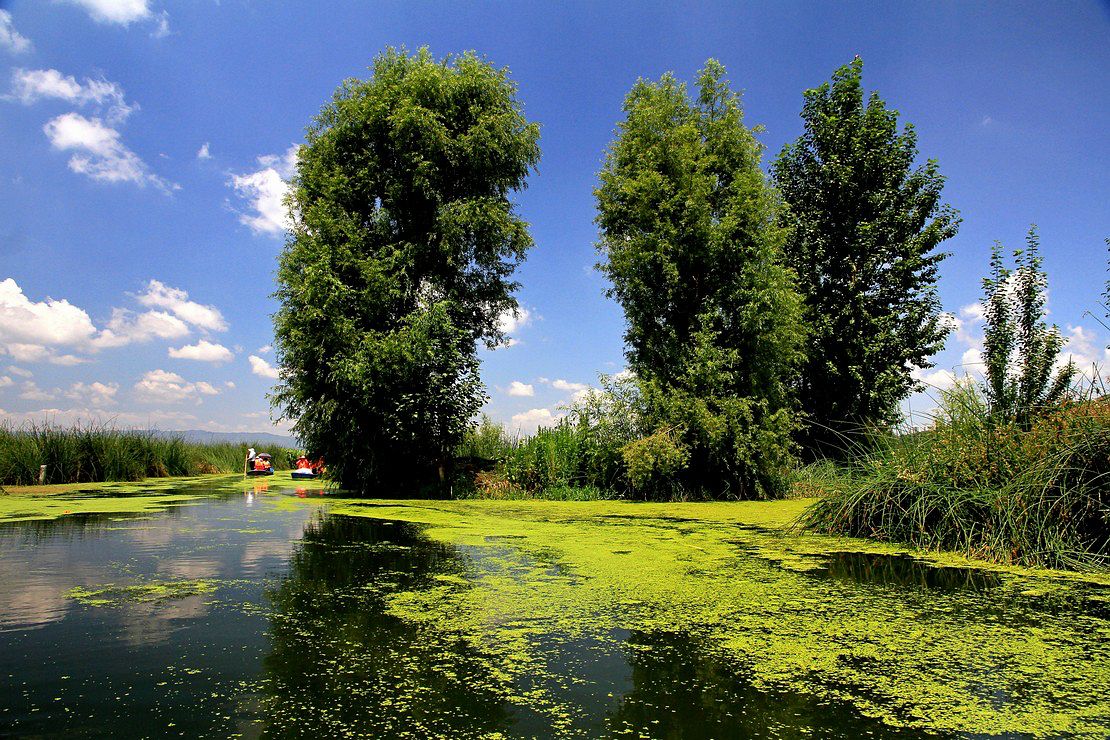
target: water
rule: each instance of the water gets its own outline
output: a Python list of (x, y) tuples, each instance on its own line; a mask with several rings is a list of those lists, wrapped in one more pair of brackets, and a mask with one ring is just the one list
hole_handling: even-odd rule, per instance
[[(424, 525), (327, 513), (318, 506), (273, 506), (276, 495), (234, 491), (144, 515), (72, 515), (49, 521), (0, 525), (0, 737), (228, 737), (431, 737), (546, 736), (708, 738), (771, 737), (937, 737), (953, 733), (897, 728), (862, 713), (853, 702), (824, 693), (770, 687), (753, 680), (750, 664), (697, 629), (632, 629), (618, 616), (596, 634), (568, 634), (556, 624), (527, 633), (532, 652), (543, 656), (542, 670), (511, 670), (495, 642), (477, 643), (460, 629), (411, 618), (394, 608), (398, 596), (474, 591), (484, 574), (539, 565), (544, 576), (584, 588), (572, 573), (540, 551), (522, 551), (513, 536), (493, 537), (487, 545), (449, 544), (429, 536)], [(939, 571), (922, 573), (918, 564), (831, 552), (822, 567), (800, 577), (840, 588), (919, 589), (941, 595), (963, 589), (986, 610), (995, 582), (989, 574)], [(985, 674), (983, 693), (1004, 705), (1022, 687), (993, 685)], [(494, 636), (514, 625), (492, 623), (500, 612), (491, 605), (483, 629)], [(775, 573), (773, 564), (761, 564), (759, 573)]]

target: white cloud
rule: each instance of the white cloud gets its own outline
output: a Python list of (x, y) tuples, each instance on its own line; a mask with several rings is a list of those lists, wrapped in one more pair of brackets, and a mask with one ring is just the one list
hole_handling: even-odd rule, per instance
[(231, 351), (222, 345), (210, 342), (202, 339), (195, 344), (183, 346), (179, 348), (168, 348), (169, 357), (177, 359), (186, 359), (207, 362), (217, 363), (230, 362), (234, 357)]
[(920, 381), (926, 386), (926, 390), (932, 390), (936, 391), (947, 390), (955, 386), (958, 377), (952, 371), (945, 369), (937, 369), (932, 371), (928, 371), (918, 368), (911, 371), (911, 376), (916, 380)]
[(248, 359), (251, 367), (251, 372), (256, 375), (266, 378), (275, 379), (279, 378), (279, 370), (264, 359), (255, 355), (250, 355)]
[(147, 0), (65, 0), (69, 3), (83, 8), (94, 21), (101, 23), (109, 23), (127, 26), (136, 21), (146, 20), (154, 16)]
[(509, 310), (504, 312), (498, 317), (497, 324), (500, 331), (505, 335), (506, 339), (500, 346), (503, 347), (511, 347), (519, 344), (519, 339), (511, 335), (530, 323), (532, 319), (532, 315), (529, 310), (521, 306), (515, 310)]
[(252, 212), (240, 213), (239, 220), (257, 234), (280, 234), (292, 228), (284, 200), (288, 192), (288, 179), (294, 174), (299, 146), (293, 145), (282, 155), (268, 155), (257, 158), (261, 170), (241, 175), (233, 175), (230, 184), (240, 198), (247, 202)]
[(512, 396), (529, 397), (534, 396), (535, 393), (533, 385), (524, 383), (520, 381), (512, 381), (507, 390), (508, 395)]
[(195, 400), (198, 404), (203, 396), (217, 395), (220, 391), (206, 381), (188, 382), (180, 375), (159, 369), (146, 372), (134, 387), (137, 396), (140, 400), (154, 402), (177, 403), (189, 400)]
[(188, 299), (188, 293), (181, 289), (169, 287), (157, 280), (150, 280), (143, 292), (136, 297), (143, 306), (164, 308), (173, 313), (177, 318), (202, 329), (214, 331), (224, 331), (229, 327), (220, 311), (213, 306), (201, 304)]
[(156, 27), (151, 33), (151, 37), (159, 39), (170, 35), (169, 16), (168, 12), (163, 10), (156, 18)]
[(70, 399), (79, 400), (84, 400), (96, 407), (106, 406), (114, 403), (116, 395), (119, 389), (119, 385), (115, 383), (102, 383), (97, 381), (88, 384), (81, 382), (74, 383), (65, 395)]
[(0, 376), (0, 388), (8, 387), (14, 384), (14, 381), (10, 377), (6, 376)]
[(56, 394), (45, 390), (41, 388), (33, 381), (27, 381), (22, 384), (22, 392), (18, 395), (22, 400), (41, 401), (50, 401), (56, 399)]
[(49, 298), (38, 302), (30, 301), (12, 278), (0, 281), (0, 352), (9, 355), (19, 362), (53, 361), (57, 364), (73, 364), (74, 360), (81, 361), (71, 355), (57, 355), (55, 348), (61, 346), (86, 346), (97, 332), (86, 312), (64, 300), (56, 300)]
[(132, 343), (149, 341), (155, 339), (169, 340), (184, 337), (190, 332), (188, 326), (177, 317), (163, 311), (148, 311), (137, 314), (127, 309), (115, 308), (106, 328), (92, 341), (93, 349), (101, 349), (125, 346)]
[(58, 99), (80, 106), (91, 104), (101, 109), (107, 108), (107, 121), (115, 123), (122, 122), (139, 106), (127, 104), (121, 86), (102, 78), (97, 80), (86, 78), (82, 84), (72, 76), (66, 76), (54, 69), (37, 70), (15, 69), (12, 75), (12, 97), (29, 106), (42, 99)]
[(10, 365), (6, 368), (8, 372), (21, 377), (28, 378), (33, 377), (33, 373), (30, 371), (20, 367), (14, 365)]
[(267, 344), (258, 348), (257, 353), (260, 354), (266, 354), (272, 351), (272, 344)]
[(205, 142), (197, 151), (196, 156), (199, 159), (206, 160), (212, 158), (209, 149), (209, 142)]
[(563, 379), (556, 379), (551, 384), (554, 389), (570, 392), (578, 392), (583, 391), (589, 388), (588, 384), (580, 383), (575, 383), (569, 382)]
[(1065, 343), (1055, 363), (1057, 369), (1063, 366), (1070, 360), (1075, 364), (1079, 373), (1088, 380), (1092, 380), (1110, 365), (1110, 349), (1090, 331), (1081, 326), (1067, 326), (1068, 332), (1065, 336)]
[(109, 182), (130, 182), (144, 188), (149, 183), (167, 193), (179, 187), (150, 172), (144, 161), (122, 143), (119, 132), (96, 117), (90, 118), (71, 112), (59, 116), (47, 122), (43, 129), (52, 146), (58, 151), (74, 151), (68, 163), (69, 168), (76, 173), (84, 174), (94, 180)]
[(0, 9), (0, 48), (4, 48), (11, 52), (16, 54), (26, 52), (30, 50), (32, 46), (30, 40), (17, 32), (13, 26), (12, 19), (10, 12)]
[(541, 426), (552, 426), (560, 417), (554, 415), (548, 408), (536, 408), (514, 415), (511, 417), (514, 428), (526, 433), (531, 433)]

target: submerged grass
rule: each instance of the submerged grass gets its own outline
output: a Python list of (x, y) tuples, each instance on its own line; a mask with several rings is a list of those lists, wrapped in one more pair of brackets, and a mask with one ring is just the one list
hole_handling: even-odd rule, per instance
[[(123, 430), (107, 426), (79, 425), (69, 428), (48, 424), (31, 423), (18, 428), (0, 425), (0, 486), (33, 485), (40, 483), (40, 466), (45, 466), (44, 484), (83, 483), (105, 481), (135, 481), (150, 478), (242, 471), (246, 449), (252, 445), (260, 451), (267, 449), (265, 444), (238, 444), (226, 442), (204, 443), (187, 442), (182, 437), (168, 436), (151, 431)], [(273, 450), (275, 467), (286, 470), (290, 465), (285, 450)]]

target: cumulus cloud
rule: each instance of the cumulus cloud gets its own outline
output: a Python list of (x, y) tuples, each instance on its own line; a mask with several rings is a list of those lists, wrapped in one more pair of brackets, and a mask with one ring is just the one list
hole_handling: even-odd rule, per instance
[(123, 308), (115, 308), (106, 327), (92, 342), (93, 349), (113, 348), (157, 339), (168, 340), (181, 338), (189, 334), (189, 327), (177, 317), (164, 311), (149, 311), (138, 313)]
[(500, 331), (505, 335), (506, 339), (500, 346), (505, 347), (512, 347), (519, 343), (519, 339), (512, 335), (530, 323), (532, 319), (532, 315), (530, 311), (522, 306), (514, 310), (508, 310), (502, 313), (498, 318), (497, 324)]
[(213, 306), (201, 304), (190, 300), (187, 292), (181, 289), (170, 287), (157, 280), (150, 280), (142, 293), (136, 297), (143, 306), (163, 308), (171, 312), (178, 318), (198, 328), (214, 331), (225, 331), (229, 326), (219, 310)]
[(117, 393), (119, 389), (119, 385), (115, 383), (104, 383), (95, 381), (87, 384), (82, 382), (74, 383), (66, 393), (66, 397), (75, 400), (85, 401), (96, 407), (100, 407), (113, 404)]
[(0, 376), (0, 388), (8, 387), (14, 384), (14, 381), (10, 377), (6, 376)]
[(202, 339), (195, 344), (183, 346), (179, 348), (168, 348), (168, 356), (175, 359), (185, 359), (215, 363), (222, 363), (231, 361), (234, 357), (231, 351), (222, 345), (210, 342)]
[(587, 390), (589, 386), (583, 383), (574, 383), (561, 379), (552, 380), (551, 386), (557, 390), (575, 393)]
[[(0, 281), (0, 355), (8, 355), (17, 362), (49, 362), (62, 365), (73, 365), (87, 360), (64, 351), (91, 352), (159, 339), (164, 340), (180, 339), (188, 335), (193, 327), (203, 330), (226, 330), (227, 324), (218, 309), (189, 300), (188, 293), (152, 279), (136, 299), (151, 309), (140, 312), (116, 307), (103, 329), (97, 330), (87, 312), (67, 301), (48, 298), (41, 301), (31, 301), (11, 278)], [(211, 354), (218, 345), (202, 341), (192, 351)]]
[(288, 180), (295, 171), (299, 146), (293, 145), (282, 155), (268, 155), (258, 158), (259, 170), (241, 175), (233, 174), (229, 184), (240, 199), (245, 201), (250, 211), (239, 214), (239, 220), (257, 234), (280, 234), (292, 228), (284, 200), (288, 192)]
[(516, 414), (511, 417), (512, 423), (515, 428), (525, 433), (534, 433), (539, 426), (551, 426), (557, 421), (559, 417), (555, 415), (547, 408), (536, 408), (520, 413)]
[(26, 343), (51, 346), (84, 344), (97, 332), (87, 312), (63, 300), (46, 299), (40, 302), (31, 301), (11, 277), (0, 282), (0, 344), (27, 342)]
[(27, 378), (33, 377), (33, 373), (30, 371), (20, 367), (14, 365), (10, 365), (6, 368), (9, 373), (22, 377)]
[(12, 92), (10, 96), (26, 105), (30, 105), (44, 99), (61, 100), (78, 106), (91, 105), (106, 111), (107, 121), (117, 124), (127, 118), (139, 106), (126, 103), (122, 87), (103, 78), (97, 79), (85, 78), (83, 83), (72, 76), (65, 76), (56, 69), (29, 70), (20, 68), (12, 72)]
[(181, 375), (159, 369), (146, 372), (134, 387), (136, 397), (144, 401), (170, 403), (178, 403), (186, 401), (195, 401), (199, 403), (203, 396), (209, 396), (218, 394), (219, 390), (206, 381), (188, 382)]
[(147, 20), (153, 17), (153, 12), (150, 7), (148, 0), (65, 0), (70, 4), (78, 6), (84, 9), (95, 22), (128, 26), (133, 22)]
[(0, 47), (17, 54), (26, 52), (31, 49), (32, 45), (29, 39), (21, 35), (15, 30), (10, 12), (0, 9)]
[(272, 379), (277, 379), (279, 376), (279, 370), (264, 359), (256, 355), (250, 355), (248, 359), (252, 373), (261, 377)]
[(209, 142), (205, 142), (197, 151), (196, 156), (199, 159), (206, 160), (212, 158), (209, 149)]
[(18, 397), (24, 400), (37, 401), (51, 401), (56, 398), (56, 394), (41, 388), (33, 381), (27, 381), (22, 384), (22, 390)]
[(534, 396), (535, 393), (534, 386), (530, 384), (526, 384), (520, 381), (512, 381), (507, 390), (508, 395), (512, 396), (527, 397)]
[(144, 161), (122, 143), (119, 132), (97, 117), (87, 118), (77, 113), (70, 112), (59, 116), (47, 122), (43, 129), (53, 148), (65, 152), (73, 152), (67, 165), (74, 172), (85, 175), (96, 181), (113, 182), (130, 182), (142, 187), (150, 184), (167, 193), (179, 187), (152, 173)]
[(930, 371), (918, 368), (911, 372), (911, 377), (921, 382), (925, 385), (927, 390), (941, 391), (950, 389), (956, 385), (957, 377), (955, 373), (946, 369), (938, 369)]

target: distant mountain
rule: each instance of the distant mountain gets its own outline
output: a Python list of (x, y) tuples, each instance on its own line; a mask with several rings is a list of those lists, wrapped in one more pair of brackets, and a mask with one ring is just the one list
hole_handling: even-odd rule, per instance
[(206, 443), (211, 442), (228, 442), (242, 444), (258, 443), (265, 446), (292, 448), (299, 448), (298, 440), (290, 436), (258, 432), (217, 432), (202, 430), (184, 430), (182, 431), (160, 431), (156, 434), (168, 437), (179, 437), (190, 442)]

